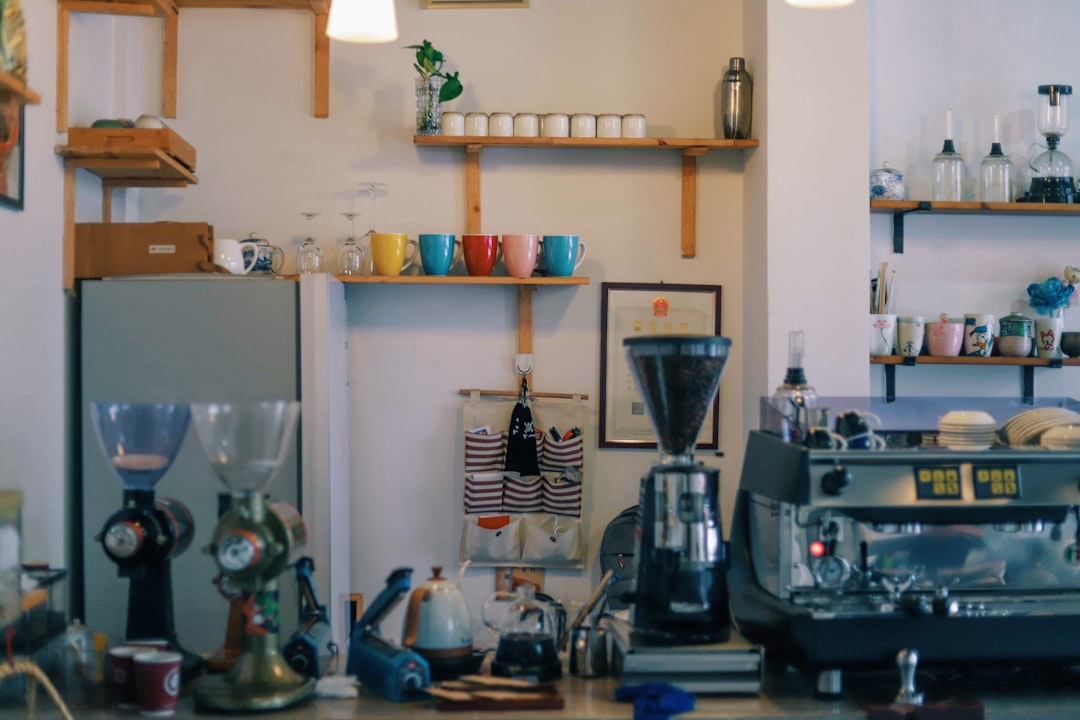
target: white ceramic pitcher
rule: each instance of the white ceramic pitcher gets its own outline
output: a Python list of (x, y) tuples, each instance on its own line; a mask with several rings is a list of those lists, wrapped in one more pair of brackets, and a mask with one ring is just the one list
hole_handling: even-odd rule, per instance
[(245, 262), (241, 244), (238, 240), (229, 238), (214, 238), (214, 262), (233, 274), (244, 275), (251, 271), (258, 259), (258, 253), (251, 253), (249, 262)]

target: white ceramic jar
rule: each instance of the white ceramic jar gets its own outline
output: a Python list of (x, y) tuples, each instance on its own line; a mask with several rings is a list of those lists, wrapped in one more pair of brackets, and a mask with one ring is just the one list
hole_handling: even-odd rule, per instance
[(621, 116), (613, 114), (602, 114), (597, 119), (596, 135), (600, 138), (618, 138), (622, 137), (622, 121)]
[(647, 134), (646, 119), (644, 115), (638, 114), (628, 114), (621, 117), (621, 133), (623, 138), (645, 138)]
[(490, 113), (488, 127), (489, 135), (495, 137), (510, 137), (514, 135), (514, 124), (513, 117), (510, 113), (500, 112)]
[(539, 119), (536, 113), (517, 113), (513, 119), (513, 134), (517, 137), (539, 137)]
[(542, 137), (559, 138), (569, 137), (569, 118), (566, 114), (560, 113), (549, 113), (544, 116), (541, 131)]
[(441, 134), (445, 136), (463, 136), (465, 133), (465, 124), (464, 115), (459, 112), (442, 112)]
[(488, 136), (488, 117), (486, 113), (470, 112), (465, 117), (465, 136)]
[(589, 114), (574, 114), (571, 119), (571, 137), (588, 138), (592, 138), (596, 137), (596, 116)]

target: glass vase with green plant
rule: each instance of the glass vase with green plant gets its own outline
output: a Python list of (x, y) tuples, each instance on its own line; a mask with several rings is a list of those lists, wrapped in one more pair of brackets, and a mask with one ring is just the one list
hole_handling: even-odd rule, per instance
[(443, 70), (445, 55), (425, 39), (421, 45), (407, 46), (407, 49), (415, 50), (415, 59), (414, 66), (419, 75), (416, 81), (416, 97), (417, 135), (436, 135), (441, 133), (441, 103), (456, 99), (463, 91), (458, 72), (448, 73)]

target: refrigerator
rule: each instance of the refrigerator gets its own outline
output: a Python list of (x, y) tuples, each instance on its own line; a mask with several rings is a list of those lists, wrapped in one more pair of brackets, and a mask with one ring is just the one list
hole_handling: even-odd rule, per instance
[[(91, 402), (241, 402), (271, 400), (301, 400), (301, 415), (296, 437), (282, 466), (265, 490), (271, 498), (288, 502), (301, 512), (309, 537), (303, 554), (315, 559), (314, 581), (319, 600), (330, 608), (334, 639), (343, 649), (346, 629), (336, 598), (347, 597), (349, 589), (348, 466), (348, 430), (344, 288), (329, 275), (307, 276), (298, 281), (280, 278), (208, 274), (83, 280), (78, 289), (79, 317), (78, 427), (74, 497), (77, 527), (73, 530), (74, 610), (87, 626), (117, 640), (125, 638), (128, 586), (95, 538), (110, 515), (121, 507), (122, 484), (105, 460), (88, 411)], [(220, 512), (225, 489), (212, 470), (191, 425), (175, 461), (155, 489), (157, 498), (175, 498), (190, 510), (196, 527), (190, 548), (171, 562), (173, 603), (177, 637), (186, 650), (207, 655), (223, 645), (229, 605), (212, 583), (219, 570), (205, 550)], [(298, 627), (299, 596), (293, 567), (278, 576), (281, 589), (281, 642)]]

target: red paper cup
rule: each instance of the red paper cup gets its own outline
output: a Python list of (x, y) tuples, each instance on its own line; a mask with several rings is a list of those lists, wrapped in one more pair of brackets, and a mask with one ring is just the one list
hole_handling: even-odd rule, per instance
[(153, 717), (162, 717), (174, 715), (180, 691), (181, 679), (181, 672), (180, 668), (182, 656), (175, 652), (152, 651), (138, 653), (134, 659), (138, 705), (141, 715)]
[(145, 647), (121, 645), (113, 648), (108, 651), (110, 675), (115, 701), (119, 709), (133, 710), (138, 708), (138, 700), (136, 690), (134, 656), (148, 651)]

